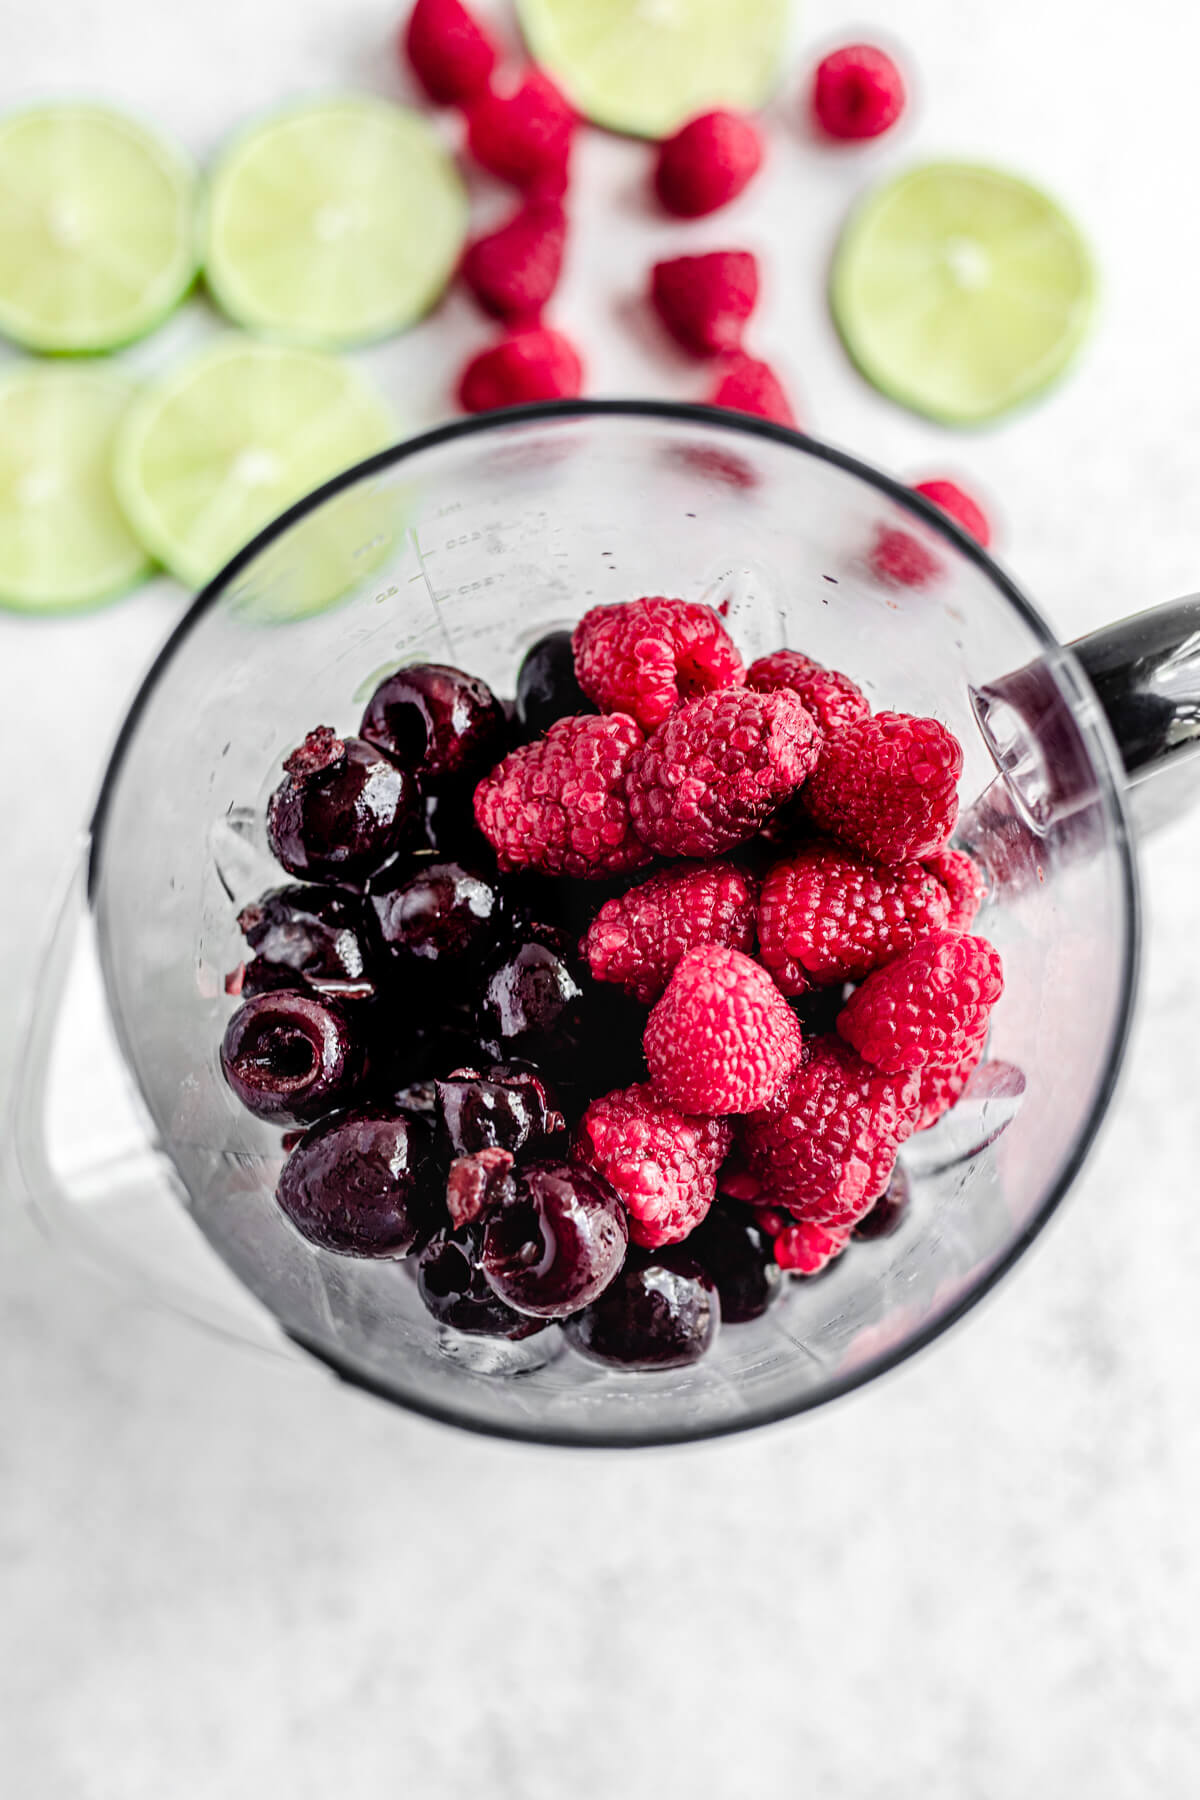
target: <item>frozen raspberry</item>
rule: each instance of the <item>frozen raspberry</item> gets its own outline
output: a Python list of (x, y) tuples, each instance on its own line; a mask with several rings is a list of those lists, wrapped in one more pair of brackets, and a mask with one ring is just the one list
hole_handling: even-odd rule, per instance
[(778, 379), (766, 363), (738, 353), (728, 359), (707, 401), (710, 405), (758, 417), (794, 428), (797, 422), (793, 409)]
[(811, 716), (796, 696), (785, 690), (769, 694), (729, 689), (687, 703), (667, 719), (631, 760), (627, 780), (630, 810), (638, 836), (652, 849), (663, 855), (705, 858), (718, 855), (753, 836), (772, 812), (804, 783), (820, 752), (820, 738)]
[(700, 255), (682, 256), (653, 265), (650, 297), (664, 325), (683, 347), (702, 357), (739, 350), (743, 331), (758, 301), (759, 281), (757, 260), (751, 253), (742, 251), (715, 251)]
[(946, 889), (949, 901), (949, 911), (944, 923), (948, 930), (966, 931), (974, 921), (986, 893), (986, 884), (982, 871), (968, 853), (960, 849), (946, 848), (924, 859), (924, 865)]
[(566, 237), (566, 217), (558, 200), (534, 198), (523, 205), (520, 210), (497, 229), (474, 241), (466, 251), (461, 273), (484, 311), (514, 325), (535, 323), (556, 288), (561, 271)]
[(891, 1174), (899, 1144), (911, 1133), (917, 1090), (916, 1078), (886, 1076), (865, 1062), (835, 1034), (810, 1042), (806, 1059), (771, 1105), (743, 1121), (737, 1142), (748, 1169), (762, 1182), (762, 1198), (817, 1223), (853, 1224), (881, 1192)]
[(895, 862), (932, 855), (948, 841), (958, 813), (957, 783), (962, 770), (962, 748), (952, 733), (936, 719), (884, 712), (849, 725), (826, 740), (805, 789), (804, 806), (820, 828), (876, 861)]
[(755, 897), (750, 879), (734, 864), (718, 862), (701, 866), (668, 868), (606, 902), (595, 916), (580, 946), (595, 979), (616, 984), (645, 1005), (659, 998), (676, 964), (688, 950), (710, 944), (750, 952), (754, 943)]
[(992, 945), (980, 937), (943, 931), (930, 934), (893, 962), (873, 972), (853, 994), (838, 1017), (838, 1031), (869, 1063), (888, 1072), (923, 1069), (927, 1064), (943, 1068), (955, 1067), (967, 1045), (983, 1037), (992, 1007), (1003, 991), (1002, 961)]
[(886, 586), (905, 588), (923, 588), (942, 572), (942, 563), (932, 550), (910, 532), (897, 527), (882, 527), (877, 531), (868, 559), (869, 567), (875, 578)]
[(991, 542), (991, 531), (988, 519), (978, 504), (955, 483), (938, 479), (915, 484), (913, 491), (923, 496), (952, 518), (984, 548)]
[(913, 1116), (915, 1131), (923, 1131), (931, 1126), (956, 1104), (983, 1057), (987, 1034), (986, 1024), (976, 1037), (967, 1041), (952, 1060), (931, 1062), (918, 1072), (919, 1091)]
[(582, 364), (572, 345), (559, 331), (537, 328), (517, 333), (476, 355), (465, 367), (460, 377), (458, 399), (465, 412), (477, 413), (546, 400), (577, 397), (582, 387)]
[(715, 1199), (717, 1173), (731, 1142), (732, 1130), (725, 1120), (683, 1115), (661, 1099), (649, 1085), (641, 1084), (594, 1099), (582, 1117), (574, 1156), (599, 1170), (618, 1194), (630, 1214), (630, 1239), (646, 1249), (681, 1241), (700, 1223)]
[(946, 925), (950, 902), (946, 887), (923, 865), (915, 860), (880, 866), (836, 846), (818, 843), (801, 847), (789, 860), (776, 864), (764, 879), (758, 912), (759, 956), (784, 994), (797, 995), (811, 986), (856, 980), (910, 949), (918, 940)]
[(442, 104), (466, 104), (485, 92), (497, 57), (492, 40), (459, 0), (416, 0), (403, 34), (404, 49), (415, 73), (432, 100)]
[(468, 112), (467, 144), (475, 160), (489, 172), (541, 197), (561, 197), (567, 188), (570, 150), (577, 117), (564, 96), (542, 70), (532, 69), (512, 93), (491, 92), (478, 100)]
[(865, 139), (879, 136), (898, 120), (906, 101), (905, 86), (898, 67), (882, 50), (869, 45), (852, 45), (840, 49), (823, 58), (816, 71), (812, 97), (813, 113), (824, 133), (837, 139)]
[(800, 652), (784, 649), (758, 659), (747, 670), (747, 685), (761, 692), (787, 688), (796, 693), (825, 735), (858, 720), (870, 716), (871, 708), (864, 694), (850, 678), (839, 671), (826, 668)]
[(797, 1067), (803, 1048), (799, 1024), (767, 973), (743, 953), (717, 945), (689, 951), (680, 959), (663, 994), (651, 1012), (643, 1039), (646, 1059), (655, 1088), (671, 1104), (687, 1114), (726, 1114), (751, 1112), (764, 1107)]
[(820, 1272), (847, 1248), (853, 1229), (852, 1225), (826, 1226), (807, 1221), (789, 1223), (774, 1239), (775, 1258), (780, 1267), (798, 1275), (811, 1276)]
[(631, 756), (644, 740), (634, 721), (619, 714), (603, 718), (587, 716), (558, 720), (542, 739), (513, 751), (475, 788), (475, 819), (506, 871), (528, 869), (585, 879), (627, 872), (645, 865), (651, 857), (633, 832), (623, 784)]
[(763, 150), (759, 132), (750, 120), (735, 112), (716, 110), (693, 118), (659, 146), (654, 185), (664, 209), (678, 216), (690, 218), (711, 214), (740, 195), (762, 164)]
[(741, 686), (745, 679), (741, 657), (715, 611), (704, 604), (659, 596), (591, 608), (577, 625), (573, 637), (576, 677), (587, 696), (604, 711), (623, 711), (634, 717), (644, 730), (651, 731), (686, 700), (729, 686)]

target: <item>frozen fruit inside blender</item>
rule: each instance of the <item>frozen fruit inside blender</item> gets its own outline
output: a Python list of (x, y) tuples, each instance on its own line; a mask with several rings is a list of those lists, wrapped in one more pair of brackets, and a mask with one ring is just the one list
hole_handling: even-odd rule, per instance
[(605, 1291), (621, 1269), (629, 1238), (626, 1213), (614, 1189), (594, 1170), (559, 1161), (535, 1161), (516, 1173), (511, 1194), (488, 1214), (483, 1229), (479, 1266), (493, 1291), (513, 1309), (545, 1318), (563, 1318), (577, 1312)]
[(412, 1258), (420, 1302), (447, 1333), (516, 1340), (560, 1321), (567, 1346), (590, 1361), (626, 1371), (682, 1369), (706, 1353), (723, 1322), (747, 1327), (794, 1291), (783, 1271), (811, 1279), (867, 1239), (886, 1237), (913, 1209), (902, 1146), (954, 1104), (981, 1054), (1003, 978), (994, 948), (968, 932), (983, 891), (982, 875), (951, 841), (963, 753), (944, 721), (873, 711), (852, 678), (789, 646), (746, 664), (726, 622), (701, 602), (653, 598), (587, 610), (579, 630), (546, 633), (514, 667), (515, 705), (471, 673), (436, 663), (409, 664), (378, 683), (355, 737), (321, 725), (304, 735), (267, 807), (268, 843), (293, 880), (243, 905), (237, 920), (252, 956), (228, 983), (239, 998), (219, 1053), (230, 1091), (261, 1121), (291, 1128), (277, 1205), (303, 1237), (333, 1256)]
[(495, 884), (481, 872), (457, 862), (428, 855), (414, 857), (411, 866), (387, 869), (371, 885), (370, 901), (384, 946), (406, 967), (451, 968), (458, 972), (478, 964), (494, 946), (499, 932), (500, 900)]
[(441, 664), (414, 664), (399, 669), (380, 683), (366, 705), (360, 728), (361, 737), (434, 788), (451, 778), (482, 775), (501, 754), (505, 725), (503, 710), (486, 683), (457, 669)]
[(285, 869), (293, 875), (323, 881), (361, 882), (382, 867), (403, 845), (414, 828), (420, 796), (415, 778), (359, 737), (338, 738), (329, 726), (318, 726), (284, 762), (285, 778), (269, 799), (267, 829), (271, 850)]

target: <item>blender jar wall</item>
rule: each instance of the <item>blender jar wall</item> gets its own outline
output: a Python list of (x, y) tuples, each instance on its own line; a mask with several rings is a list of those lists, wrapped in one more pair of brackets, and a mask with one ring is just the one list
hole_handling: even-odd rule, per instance
[[(202, 598), (153, 672), (123, 736), (98, 813), (89, 887), (108, 998), (121, 1047), (203, 1235), (292, 1337), (348, 1375), (403, 1403), (477, 1428), (568, 1442), (650, 1442), (739, 1428), (825, 1399), (933, 1333), (987, 1283), (1032, 1235), (1075, 1168), (1107, 1092), (1128, 1006), (1133, 934), (1131, 870), (1109, 741), (1091, 695), (1025, 603), (952, 527), (848, 461), (777, 429), (664, 407), (600, 406), (454, 426), (407, 446), (293, 513)], [(266, 850), (262, 811), (284, 755), (317, 722), (349, 730), (381, 672), (416, 658), (459, 663), (510, 694), (522, 652), (546, 630), (572, 624), (590, 604), (668, 592), (717, 605), (748, 660), (787, 643), (854, 675), (877, 708), (938, 715), (964, 742), (964, 838), (987, 866), (992, 891), (979, 927), (1003, 952), (1008, 989), (996, 1013), (989, 1059), (1021, 1071), (1024, 1099), (992, 1145), (997, 1106), (978, 1098), (911, 1147), (914, 1205), (896, 1237), (857, 1245), (819, 1281), (792, 1283), (785, 1301), (757, 1324), (726, 1329), (706, 1362), (672, 1374), (622, 1376), (558, 1352), (556, 1330), (514, 1347), (447, 1338), (424, 1312), (404, 1266), (334, 1259), (299, 1240), (270, 1198), (281, 1159), (278, 1134), (240, 1111), (221, 1079), (216, 1054), (229, 1009), (222, 978), (241, 958), (236, 910), (280, 877)], [(1011, 671), (1027, 671), (1032, 702), (1007, 699), (1001, 746), (997, 686)], [(926, 569), (919, 585), (896, 578), (905, 566)], [(895, 533), (920, 552), (906, 566)], [(989, 735), (1010, 772), (998, 778)]]

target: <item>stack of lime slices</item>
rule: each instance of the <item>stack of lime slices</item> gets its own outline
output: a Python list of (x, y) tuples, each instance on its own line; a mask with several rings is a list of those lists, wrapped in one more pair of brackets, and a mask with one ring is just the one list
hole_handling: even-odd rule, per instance
[[(229, 336), (135, 397), (126, 379), (95, 369), (17, 364), (0, 389), (0, 605), (49, 612), (98, 604), (123, 592), (158, 562), (188, 585), (202, 585), (276, 514), (326, 480), (394, 439), (392, 417), (357, 373), (324, 351), (402, 331), (434, 303), (453, 275), (467, 231), (467, 196), (454, 166), (427, 123), (414, 112), (365, 96), (313, 102), (273, 114), (238, 135), (212, 172), (200, 231), (197, 174), (180, 151), (139, 124), (107, 108), (62, 103), (0, 118), (0, 334), (37, 353), (98, 353), (122, 347), (158, 326), (195, 281), (202, 249), (208, 289), (231, 319), (284, 343)], [(333, 579), (340, 538), (312, 560)], [(296, 602), (304, 611), (329, 587), (324, 575)]]

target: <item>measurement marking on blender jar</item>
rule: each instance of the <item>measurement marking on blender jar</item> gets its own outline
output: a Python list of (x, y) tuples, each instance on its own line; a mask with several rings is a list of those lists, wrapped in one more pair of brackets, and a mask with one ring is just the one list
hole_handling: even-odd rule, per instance
[(452, 662), (455, 654), (454, 641), (442, 611), (441, 600), (431, 581), (426, 568), (427, 558), (420, 545), (417, 527), (410, 527), (409, 534), (418, 562), (420, 575), (424, 582), (438, 622), (438, 627)]

